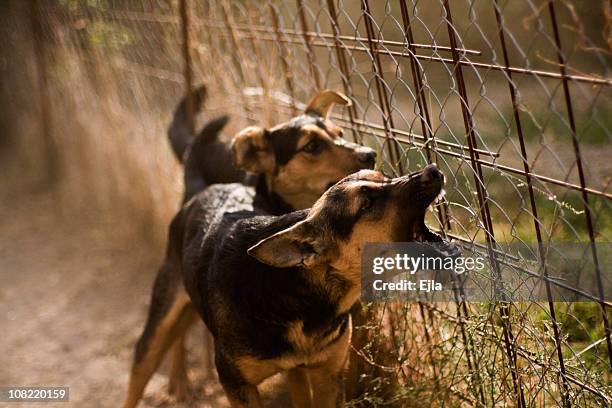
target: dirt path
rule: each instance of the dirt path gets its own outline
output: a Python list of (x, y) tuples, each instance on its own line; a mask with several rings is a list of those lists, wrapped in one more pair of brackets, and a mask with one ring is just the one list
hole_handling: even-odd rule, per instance
[[(117, 406), (124, 393), (131, 347), (142, 325), (151, 281), (158, 260), (151, 248), (135, 243), (126, 249), (120, 236), (114, 243), (104, 239), (101, 233), (90, 227), (62, 224), (53, 214), (52, 194), (38, 193), (34, 194), (22, 189), (8, 188), (0, 193), (0, 211), (3, 215), (0, 227), (0, 323), (3, 333), (0, 337), (1, 360), (0, 385), (57, 385), (70, 386), (71, 406)], [(157, 377), (150, 388), (155, 393), (161, 382)]]
[[(151, 286), (162, 251), (126, 236), (110, 240), (91, 226), (61, 223), (53, 214), (53, 195), (49, 193), (34, 193), (36, 186), (25, 187), (4, 180), (0, 186), (0, 348), (0, 385), (70, 386), (70, 403), (56, 406), (95, 407), (118, 407), (124, 396), (133, 346), (140, 333), (145, 318)], [(167, 396), (165, 366), (154, 377), (147, 390), (142, 407), (189, 406), (197, 407), (226, 406), (225, 400), (217, 381), (204, 381), (201, 365), (203, 349), (197, 345), (202, 330), (194, 330), (190, 343), (190, 374), (198, 395), (188, 404), (177, 405)], [(55, 404), (36, 404), (36, 406), (51, 406)]]

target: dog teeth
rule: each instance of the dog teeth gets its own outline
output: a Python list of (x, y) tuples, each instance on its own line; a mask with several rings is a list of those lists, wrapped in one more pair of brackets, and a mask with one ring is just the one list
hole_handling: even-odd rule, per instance
[(454, 241), (449, 241), (442, 244), (445, 246), (445, 250), (442, 251), (443, 254), (447, 256), (457, 256), (461, 254), (460, 250), (457, 246)]

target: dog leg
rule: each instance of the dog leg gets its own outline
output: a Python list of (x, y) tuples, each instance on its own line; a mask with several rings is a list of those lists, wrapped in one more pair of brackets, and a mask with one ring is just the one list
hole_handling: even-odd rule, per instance
[(233, 389), (229, 389), (224, 386), (225, 391), (229, 401), (232, 408), (263, 408), (263, 404), (259, 393), (256, 386), (250, 385), (246, 385), (239, 388)]
[(345, 401), (344, 378), (344, 371), (348, 356), (352, 329), (351, 321), (349, 316), (348, 326), (342, 335), (330, 348), (330, 357), (327, 361), (308, 368), (313, 394), (313, 407), (322, 408), (331, 408), (342, 407)]
[[(287, 371), (287, 380), (294, 408), (308, 408), (312, 407), (312, 403), (311, 386), (307, 370), (301, 367), (297, 367)], [(316, 406), (312, 408), (317, 408)]]
[(185, 307), (185, 320), (190, 320), (186, 324), (181, 326), (177, 331), (181, 331), (172, 346), (171, 353), (171, 362), (168, 388), (169, 394), (174, 395), (178, 402), (184, 401), (190, 393), (191, 389), (187, 373), (186, 348), (185, 342), (188, 329), (192, 326), (196, 316), (195, 310), (191, 304)]
[(143, 334), (137, 343), (135, 356), (130, 376), (127, 397), (123, 408), (131, 408), (136, 407), (149, 380), (158, 367), (168, 349), (178, 335), (186, 330), (192, 320), (193, 308), (187, 295), (182, 286), (169, 287), (167, 278), (174, 276), (176, 272), (169, 263), (164, 263), (155, 284), (147, 323)]
[[(234, 362), (225, 356), (219, 351), (217, 342), (215, 345), (215, 362), (220, 383), (223, 387), (227, 397), (230, 403), (233, 408), (263, 408), (263, 406), (260, 395), (256, 386), (249, 383), (244, 377)], [(259, 381), (255, 381), (257, 384)]]
[(345, 401), (344, 386), (343, 370), (333, 371), (326, 367), (327, 366), (309, 370), (312, 380), (313, 400), (313, 407), (322, 408), (338, 408), (343, 406)]

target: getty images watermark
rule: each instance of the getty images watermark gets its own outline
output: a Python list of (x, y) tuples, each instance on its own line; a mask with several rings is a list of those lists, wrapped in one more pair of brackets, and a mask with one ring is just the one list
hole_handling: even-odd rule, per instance
[(406, 301), (546, 301), (550, 298), (554, 301), (591, 301), (610, 300), (612, 296), (612, 244), (598, 244), (595, 249), (599, 254), (596, 263), (592, 255), (593, 249), (590, 243), (565, 243), (543, 246), (535, 244), (505, 245), (488, 246), (484, 244), (451, 244), (446, 242), (428, 243), (403, 243), (367, 244), (362, 254), (362, 300), (367, 301), (401, 300)]

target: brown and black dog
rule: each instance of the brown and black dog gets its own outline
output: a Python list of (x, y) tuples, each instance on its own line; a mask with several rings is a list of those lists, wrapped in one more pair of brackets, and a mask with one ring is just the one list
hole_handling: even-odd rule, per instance
[[(429, 165), (423, 171), (394, 179), (372, 170), (363, 170), (345, 178), (330, 188), (311, 208), (279, 216), (269, 215), (253, 206), (252, 200), (244, 199), (253, 193), (246, 186), (234, 184), (214, 185), (204, 190), (187, 203), (172, 221), (167, 264), (181, 271), (189, 298), (215, 338), (215, 360), (220, 380), (232, 405), (236, 407), (261, 407), (257, 384), (278, 372), (287, 372), (294, 406), (303, 407), (340, 407), (344, 400), (343, 372), (349, 349), (352, 328), (350, 310), (361, 294), (360, 267), (361, 251), (366, 242), (439, 241), (439, 237), (429, 231), (424, 222), (426, 209), (442, 190), (444, 178), (435, 165)], [(152, 347), (146, 356), (137, 357), (131, 380), (138, 381), (139, 369), (158, 359), (161, 348)], [(159, 332), (174, 332), (177, 325), (166, 317), (160, 320), (149, 341), (155, 342)], [(177, 316), (176, 302), (165, 316)], [(136, 401), (128, 400), (127, 406), (133, 406)]]
[[(222, 183), (242, 183), (255, 186), (273, 213), (282, 213), (310, 207), (330, 185), (347, 175), (361, 169), (371, 169), (375, 166), (376, 153), (372, 149), (345, 141), (342, 136), (344, 130), (327, 118), (334, 104), (350, 106), (351, 102), (345, 95), (331, 90), (324, 90), (315, 95), (306, 108), (304, 113), (270, 129), (257, 126), (248, 127), (233, 138), (231, 145), (220, 140), (219, 135), (229, 119), (225, 115), (209, 121), (194, 139), (191, 135), (187, 123), (187, 99), (179, 103), (168, 131), (169, 139), (174, 153), (184, 166), (185, 193), (184, 202), (207, 186)], [(199, 111), (206, 97), (206, 88), (201, 86), (192, 93), (194, 111)]]
[[(319, 198), (328, 187), (349, 174), (361, 169), (373, 169), (376, 155), (372, 149), (342, 140), (342, 130), (327, 118), (333, 104), (349, 105), (351, 101), (343, 95), (333, 91), (322, 91), (315, 96), (308, 105), (304, 114), (272, 128), (248, 127), (235, 136), (230, 146), (220, 141), (218, 135), (228, 121), (225, 116), (210, 121), (195, 138), (191, 138), (187, 127), (186, 100), (182, 101), (177, 108), (168, 133), (173, 150), (185, 168), (185, 203), (196, 194), (209, 186), (221, 183), (236, 183), (227, 188), (235, 188), (242, 193), (250, 191), (242, 198), (263, 213), (277, 215), (309, 207)], [(174, 233), (175, 228), (171, 224), (166, 259), (159, 271), (155, 281), (148, 319), (143, 333), (136, 346), (134, 362), (125, 407), (135, 407), (148, 381), (157, 368), (167, 350), (172, 347), (169, 390), (180, 399), (184, 397), (188, 387), (185, 363), (184, 334), (195, 318), (195, 312), (184, 290), (179, 264), (173, 262), (172, 249), (182, 238)], [(193, 95), (194, 106), (198, 110), (206, 95), (205, 87), (201, 87)]]

